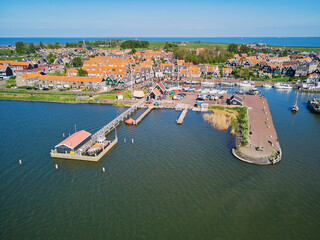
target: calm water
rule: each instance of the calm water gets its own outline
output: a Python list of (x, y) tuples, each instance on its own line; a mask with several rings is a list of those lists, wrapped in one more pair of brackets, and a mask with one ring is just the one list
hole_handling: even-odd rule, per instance
[[(318, 239), (320, 232), (319, 224), (320, 214), (320, 156), (319, 152), (320, 116), (312, 114), (307, 110), (305, 102), (314, 95), (301, 94), (299, 102), (300, 111), (294, 116), (289, 110), (295, 99), (295, 92), (278, 92), (271, 89), (264, 91), (271, 107), (273, 118), (283, 152), (283, 159), (279, 164), (272, 166), (255, 166), (244, 163), (234, 158), (230, 151), (235, 142), (228, 132), (218, 131), (202, 120), (202, 114), (189, 112), (183, 125), (177, 126), (175, 122), (180, 113), (173, 110), (154, 110), (136, 127), (129, 127), (122, 125), (118, 128), (119, 144), (106, 158), (97, 163), (89, 163), (73, 161), (52, 161), (49, 155), (50, 149), (62, 140), (62, 133), (73, 132), (75, 123), (78, 129), (83, 129), (93, 132), (116, 116), (117, 108), (109, 106), (0, 101), (1, 125), (0, 153), (0, 239), (291, 239)], [(135, 142), (133, 147), (129, 141), (132, 137)], [(60, 166), (58, 171), (53, 167), (56, 163)], [(23, 160), (23, 165), (19, 166), (18, 159)], [(101, 168), (106, 167), (106, 173), (102, 173)], [(127, 138), (127, 143), (123, 143), (123, 138)]]
[[(186, 41), (190, 42), (199, 41), (203, 42), (226, 43), (248, 44), (254, 42), (265, 43), (269, 45), (278, 46), (290, 46), (313, 47), (320, 47), (320, 37), (217, 37), (213, 38), (197, 37), (142, 37), (137, 40), (156, 41), (170, 41), (177, 42)], [(94, 38), (82, 37), (84, 38), (62, 38), (56, 37), (58, 38), (0, 38), (0, 45), (7, 44), (14, 44), (19, 41), (30, 43), (39, 44), (41, 40), (44, 43), (57, 43), (76, 42), (85, 40), (89, 41), (98, 40), (119, 39), (128, 40), (133, 40), (137, 38), (129, 38), (122, 37), (118, 38), (116, 37)]]

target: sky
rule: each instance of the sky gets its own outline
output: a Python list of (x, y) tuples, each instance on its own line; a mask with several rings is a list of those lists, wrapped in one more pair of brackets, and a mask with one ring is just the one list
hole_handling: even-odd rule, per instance
[(297, 1), (293, 0), (269, 0), (265, 1), (257, 0), (249, 0), (245, 1), (237, 0), (218, 1), (214, 0), (209, 1), (201, 0), (185, 1), (175, 0), (150, 1), (136, 0), (111, 1), (107, 0), (46, 0), (42, 1), (30, 0), (26, 1), (16, 0), (0, 0), (0, 37), (272, 37), (320, 37), (320, 19), (318, 11), (318, 1), (312, 0)]

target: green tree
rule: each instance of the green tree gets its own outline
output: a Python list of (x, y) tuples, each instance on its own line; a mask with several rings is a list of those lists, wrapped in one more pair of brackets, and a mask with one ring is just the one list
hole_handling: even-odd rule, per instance
[(54, 48), (57, 49), (61, 48), (61, 45), (59, 43), (55, 43)]
[(45, 48), (45, 46), (42, 42), (41, 40), (40, 42), (40, 48)]
[(23, 42), (16, 42), (15, 47), (16, 45), (16, 51), (18, 54), (22, 54), (24, 51), (24, 46)]
[(73, 61), (73, 66), (76, 67), (82, 67), (83, 64), (82, 59), (81, 57), (75, 57), (74, 59), (73, 57), (72, 63)]
[(288, 50), (286, 48), (283, 52), (283, 56), (288, 56)]
[(228, 51), (230, 52), (237, 53), (238, 51), (238, 45), (236, 44), (230, 44), (228, 47)]
[(46, 57), (47, 61), (49, 61), (51, 63), (55, 62), (54, 61), (54, 57), (52, 53), (51, 53)]
[(29, 52), (31, 53), (35, 53), (35, 47), (33, 43), (32, 43), (30, 44), (29, 45)]
[(250, 48), (246, 45), (244, 44), (240, 46), (240, 52), (243, 53), (249, 53), (250, 52)]
[(88, 76), (88, 72), (87, 71), (82, 69), (81, 67), (78, 71), (78, 74), (76, 75), (81, 76)]
[(138, 51), (134, 48), (133, 48), (130, 53), (130, 54), (134, 54)]

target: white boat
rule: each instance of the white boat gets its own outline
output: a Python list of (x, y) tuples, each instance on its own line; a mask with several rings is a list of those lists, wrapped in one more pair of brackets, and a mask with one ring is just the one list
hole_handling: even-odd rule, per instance
[(235, 84), (231, 82), (221, 82), (221, 86), (228, 87), (233, 87)]
[(241, 87), (252, 87), (251, 83), (247, 81), (242, 81), (244, 82), (240, 82), (239, 85)]
[(216, 94), (220, 91), (217, 89), (211, 89), (209, 93), (212, 94)]
[(292, 88), (293, 87), (289, 84), (281, 83), (275, 83), (274, 86), (275, 89), (284, 90), (291, 90)]
[(263, 88), (269, 89), (273, 87), (269, 84), (265, 84), (264, 83)]
[(220, 94), (227, 94), (227, 90), (221, 90), (217, 93)]

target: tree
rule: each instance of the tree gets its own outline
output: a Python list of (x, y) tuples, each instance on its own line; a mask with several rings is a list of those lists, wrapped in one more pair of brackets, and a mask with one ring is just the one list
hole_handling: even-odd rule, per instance
[(130, 54), (134, 54), (138, 51), (134, 48), (133, 48), (130, 53)]
[(16, 51), (18, 54), (22, 54), (24, 51), (24, 46), (23, 42), (16, 42), (15, 47), (16, 45)]
[(249, 53), (250, 49), (248, 46), (243, 44), (243, 45), (240, 46), (240, 52), (243, 53)]
[(288, 56), (288, 50), (286, 48), (283, 52), (283, 56)]
[(87, 71), (82, 69), (81, 67), (78, 71), (78, 74), (76, 75), (81, 76), (88, 76), (88, 72)]
[(61, 48), (61, 45), (58, 43), (57, 42), (54, 46), (55, 49), (57, 49)]
[(54, 58), (53, 53), (51, 53), (45, 58), (51, 63), (55, 62), (54, 61)]
[(45, 46), (42, 42), (41, 40), (40, 42), (40, 48), (45, 48)]
[(236, 44), (230, 44), (228, 47), (228, 51), (230, 52), (237, 53), (238, 51), (238, 45)]
[(82, 59), (81, 57), (75, 57), (74, 59), (73, 57), (72, 63), (73, 61), (73, 66), (76, 67), (82, 67), (83, 64)]
[(35, 47), (33, 43), (32, 43), (30, 44), (29, 45), (29, 52), (31, 53), (35, 53)]

